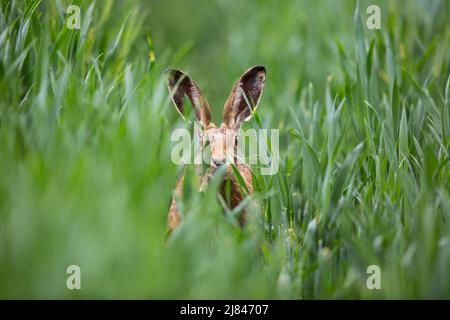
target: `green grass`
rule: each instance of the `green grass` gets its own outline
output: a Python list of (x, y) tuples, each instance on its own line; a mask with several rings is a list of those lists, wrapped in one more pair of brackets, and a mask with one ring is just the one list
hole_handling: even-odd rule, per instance
[[(282, 298), (305, 299), (334, 298), (450, 298), (450, 26), (448, 22), (449, 1), (374, 1), (382, 10), (382, 30), (368, 30), (365, 25), (368, 2), (338, 1), (207, 1), (202, 5), (190, 0), (176, 6), (173, 1), (0, 1), (0, 298)], [(170, 160), (172, 130), (184, 126), (168, 98), (163, 71), (168, 67), (182, 67), (196, 80), (212, 104), (214, 121), (220, 122), (221, 108), (233, 83), (247, 67), (263, 63), (268, 70), (266, 86), (254, 125), (280, 130), (280, 170), (275, 176), (262, 176), (255, 169), (255, 187), (263, 212), (253, 212), (247, 228), (241, 230), (232, 218), (223, 216), (214, 182), (204, 195), (196, 192), (196, 176), (190, 174), (185, 192), (189, 195), (183, 205), (184, 224), (166, 240), (166, 216), (179, 169)], [(73, 3), (81, 5), (81, 31), (65, 28), (65, 8)], [(66, 267), (72, 264), (81, 266), (81, 290), (66, 290)], [(380, 265), (382, 290), (366, 289), (367, 266)]]

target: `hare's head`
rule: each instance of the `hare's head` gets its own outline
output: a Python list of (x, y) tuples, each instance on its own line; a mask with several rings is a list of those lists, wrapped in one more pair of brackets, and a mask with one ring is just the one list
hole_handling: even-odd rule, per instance
[(264, 66), (255, 66), (246, 71), (240, 78), (233, 87), (229, 96), (224, 106), (222, 124), (218, 126), (211, 122), (211, 116), (209, 104), (197, 85), (191, 78), (181, 71), (173, 69), (169, 70), (168, 83), (168, 87), (173, 101), (180, 115), (184, 118), (184, 99), (186, 95), (194, 108), (196, 119), (201, 123), (201, 130), (197, 130), (201, 147), (203, 150), (209, 142), (211, 157), (211, 167), (216, 168), (228, 161), (235, 163), (238, 131), (244, 121), (249, 120), (258, 105), (264, 85), (266, 72)]

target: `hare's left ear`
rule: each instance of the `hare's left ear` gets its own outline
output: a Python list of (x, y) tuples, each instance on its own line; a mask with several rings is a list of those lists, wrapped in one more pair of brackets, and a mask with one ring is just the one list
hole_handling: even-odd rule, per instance
[(254, 66), (245, 72), (235, 84), (224, 106), (224, 121), (231, 129), (237, 129), (241, 126), (243, 122), (249, 119), (253, 111), (257, 108), (263, 90), (266, 74), (265, 66)]
[(184, 106), (184, 99), (186, 95), (191, 102), (195, 112), (196, 119), (201, 122), (204, 127), (208, 126), (211, 120), (211, 114), (209, 104), (201, 91), (195, 82), (181, 70), (174, 69), (170, 69), (166, 71), (167, 73), (167, 84), (172, 99), (178, 111), (183, 118), (185, 113)]

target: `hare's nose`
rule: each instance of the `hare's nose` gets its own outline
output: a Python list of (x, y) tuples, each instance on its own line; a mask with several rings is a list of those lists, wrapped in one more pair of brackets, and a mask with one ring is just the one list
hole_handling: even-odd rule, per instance
[(217, 159), (213, 159), (212, 161), (215, 166), (218, 167), (224, 164), (224, 161), (222, 160)]

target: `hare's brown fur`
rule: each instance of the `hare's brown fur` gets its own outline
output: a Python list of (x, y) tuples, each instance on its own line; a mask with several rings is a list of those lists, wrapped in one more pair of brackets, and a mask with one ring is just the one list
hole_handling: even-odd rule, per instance
[[(227, 167), (227, 171), (220, 189), (222, 196), (226, 197), (225, 192), (227, 181), (231, 182), (230, 194), (231, 194), (229, 205), (231, 210), (239, 205), (244, 198), (241, 187), (237, 181), (232, 171), (231, 167)], [(176, 199), (182, 199), (182, 192), (184, 180), (184, 174), (182, 174), (176, 184), (169, 211), (168, 216), (168, 226), (170, 230), (174, 230), (179, 224), (181, 220), (179, 211), (177, 206)], [(236, 167), (244, 180), (249, 193), (251, 195), (254, 191), (252, 181), (252, 175), (251, 170), (246, 164), (237, 164)], [(239, 218), (239, 223), (244, 226), (246, 217), (246, 211), (245, 208)]]
[[(210, 141), (211, 155), (210, 169), (202, 177), (202, 186), (206, 184), (219, 167), (225, 164), (227, 160), (236, 160), (237, 142), (237, 131), (243, 123), (251, 116), (252, 112), (258, 105), (264, 84), (266, 72), (264, 66), (256, 66), (246, 71), (235, 84), (224, 106), (224, 121), (219, 128), (211, 122), (210, 108), (206, 99), (196, 84), (186, 74), (178, 70), (170, 70), (168, 85), (171, 96), (179, 112), (183, 116), (184, 106), (184, 97), (187, 96), (195, 110), (197, 120), (201, 122), (203, 129), (200, 134), (202, 143), (206, 140)], [(236, 208), (245, 198), (241, 187), (234, 174), (231, 166), (227, 165), (225, 174), (220, 189), (223, 198), (229, 200), (227, 204), (231, 209)], [(182, 193), (184, 180), (184, 174), (182, 174), (177, 182), (168, 215), (168, 228), (173, 231), (181, 222), (180, 212), (176, 202), (184, 197)], [(234, 161), (236, 167), (245, 182), (249, 194), (253, 194), (252, 173), (250, 167), (245, 164)], [(239, 224), (244, 225), (246, 218), (246, 211), (244, 207), (239, 218)], [(229, 198), (225, 193), (230, 189)]]

